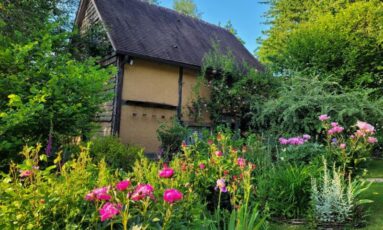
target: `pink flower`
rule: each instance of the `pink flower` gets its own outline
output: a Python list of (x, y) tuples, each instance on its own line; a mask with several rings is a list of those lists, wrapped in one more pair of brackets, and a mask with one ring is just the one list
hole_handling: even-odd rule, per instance
[(238, 159), (237, 157), (237, 164), (241, 167), (239, 168), (244, 168), (246, 164), (246, 160), (243, 158), (239, 157)]
[(20, 174), (20, 177), (28, 177), (32, 175), (33, 174), (32, 170), (22, 170)]
[(373, 137), (368, 137), (367, 142), (373, 144), (378, 142), (377, 138)]
[(201, 170), (205, 169), (205, 164), (201, 163), (199, 166), (199, 167)]
[(301, 145), (305, 143), (305, 140), (303, 138), (299, 137), (292, 137), (294, 138), (289, 138), (288, 141), (290, 145)]
[(214, 143), (213, 140), (210, 139), (206, 142), (210, 145), (212, 145)]
[(339, 149), (346, 149), (346, 145), (347, 144), (343, 143), (342, 144), (341, 143), (339, 147), (341, 148)]
[(311, 136), (307, 134), (304, 134), (303, 137), (304, 140), (306, 141), (311, 139)]
[(99, 212), (101, 219), (102, 223), (104, 221), (112, 218), (120, 213), (120, 209), (123, 207), (119, 204), (113, 204), (108, 202), (103, 205), (103, 206), (99, 211)]
[(149, 184), (142, 184), (138, 185), (133, 193), (132, 192), (131, 199), (135, 201), (137, 201), (145, 198), (147, 197), (151, 197), (149, 198), (154, 199), (153, 191), (154, 191), (153, 187)]
[(372, 134), (375, 133), (375, 130), (374, 126), (373, 126), (370, 124), (366, 122), (358, 121), (357, 122), (356, 126), (362, 131), (366, 133)]
[(226, 193), (227, 191), (226, 185), (225, 183), (225, 179), (218, 179), (216, 183), (215, 191), (216, 190), (220, 189), (220, 191)]
[(319, 116), (319, 120), (322, 121), (324, 121), (330, 119), (331, 117), (326, 114), (323, 114)]
[(289, 143), (288, 139), (284, 138), (279, 138), (279, 143), (283, 145), (285, 145), (289, 144)]
[(332, 127), (329, 131), (328, 129), (328, 135), (332, 135), (338, 133), (340, 133), (344, 131), (344, 128), (342, 126), (338, 126), (340, 125), (336, 122), (333, 122), (331, 123)]
[(171, 178), (174, 174), (174, 170), (170, 168), (166, 168), (162, 169), (159, 173), (159, 177), (164, 178)]
[(183, 194), (179, 191), (175, 189), (168, 189), (164, 191), (163, 198), (166, 202), (171, 203), (171, 204), (175, 202), (183, 199)]
[(218, 157), (224, 156), (222, 155), (224, 154), (220, 151), (215, 151), (215, 155)]
[(122, 191), (126, 190), (130, 185), (132, 183), (128, 180), (123, 180), (125, 181), (120, 181), (116, 186), (117, 190)]
[(107, 187), (103, 187), (101, 188), (97, 188), (92, 191), (85, 196), (85, 200), (89, 201), (98, 200), (105, 200), (107, 201), (111, 199), (111, 197), (108, 193), (109, 188)]

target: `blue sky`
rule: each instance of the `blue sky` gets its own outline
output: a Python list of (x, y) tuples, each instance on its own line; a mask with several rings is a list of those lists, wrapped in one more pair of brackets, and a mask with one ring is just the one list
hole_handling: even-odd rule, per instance
[[(215, 24), (220, 23), (225, 24), (229, 19), (237, 31), (239, 35), (246, 43), (245, 45), (252, 54), (258, 46), (256, 39), (262, 35), (262, 31), (267, 29), (267, 25), (264, 25), (265, 19), (263, 16), (268, 9), (267, 5), (259, 3), (259, 0), (239, 0), (235, 1), (231, 0), (194, 0), (200, 12), (202, 12), (202, 19), (208, 22)], [(170, 8), (172, 8), (173, 0), (160, 0), (160, 5)]]

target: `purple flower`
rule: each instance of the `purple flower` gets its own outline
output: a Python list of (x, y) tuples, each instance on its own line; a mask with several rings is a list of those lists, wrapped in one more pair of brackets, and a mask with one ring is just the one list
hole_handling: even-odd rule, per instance
[(222, 178), (217, 180), (215, 190), (218, 190), (218, 188), (221, 192), (226, 193), (227, 191), (226, 185), (225, 183), (225, 179)]
[(279, 143), (283, 145), (285, 145), (289, 144), (289, 143), (288, 139), (284, 138), (279, 138)]
[(49, 133), (47, 145), (45, 151), (46, 155), (49, 157), (51, 156), (52, 150), (52, 135), (53, 134)]
[(306, 141), (311, 139), (311, 136), (307, 134), (304, 134), (303, 137), (304, 140)]

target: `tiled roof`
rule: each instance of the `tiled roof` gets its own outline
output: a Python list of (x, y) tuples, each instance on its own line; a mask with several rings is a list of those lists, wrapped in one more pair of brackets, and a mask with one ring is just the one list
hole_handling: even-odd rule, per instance
[(117, 53), (128, 54), (128, 55), (144, 57), (199, 67), (206, 52), (210, 51), (213, 45), (213, 41), (218, 43), (222, 47), (231, 51), (238, 61), (244, 61), (258, 69), (262, 69), (262, 65), (257, 61), (235, 36), (225, 29), (208, 23), (201, 20), (184, 15), (169, 9), (151, 4), (138, 0), (95, 0), (96, 7), (109, 32), (110, 38)]

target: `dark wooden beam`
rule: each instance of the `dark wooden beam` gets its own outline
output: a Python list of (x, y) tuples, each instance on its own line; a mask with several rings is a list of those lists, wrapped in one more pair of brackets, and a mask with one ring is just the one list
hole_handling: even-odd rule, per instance
[(127, 56), (123, 55), (118, 55), (117, 60), (117, 64), (118, 72), (116, 78), (116, 82), (115, 95), (113, 105), (113, 109), (112, 130), (112, 134), (115, 135), (119, 135), (120, 131), (121, 110), (122, 92), (123, 88), (124, 68), (125, 64), (127, 61)]
[(184, 70), (182, 66), (180, 68), (179, 66), (179, 71), (178, 88), (178, 101), (177, 114), (177, 118), (179, 122), (181, 122), (182, 116), (182, 101), (183, 83), (183, 70)]
[(168, 104), (152, 102), (139, 101), (133, 100), (126, 100), (125, 102), (124, 100), (124, 105), (130, 105), (143, 107), (150, 108), (157, 108), (171, 110), (176, 110), (177, 108), (177, 106), (172, 105)]

